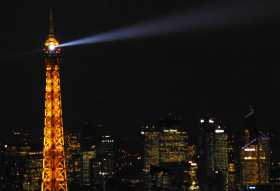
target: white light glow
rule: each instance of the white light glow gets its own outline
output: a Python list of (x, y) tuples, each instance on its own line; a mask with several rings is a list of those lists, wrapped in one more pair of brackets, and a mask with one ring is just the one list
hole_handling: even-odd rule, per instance
[(248, 189), (251, 190), (255, 190), (256, 188), (256, 186), (248, 186)]
[(54, 46), (56, 45), (50, 44), (48, 48), (50, 51), (54, 51), (56, 47)]
[(246, 148), (243, 150), (248, 151), (256, 151), (256, 149), (254, 148)]
[(216, 128), (215, 133), (224, 133), (224, 130), (222, 129), (217, 129)]
[(179, 132), (175, 129), (165, 129), (162, 131), (167, 132)]

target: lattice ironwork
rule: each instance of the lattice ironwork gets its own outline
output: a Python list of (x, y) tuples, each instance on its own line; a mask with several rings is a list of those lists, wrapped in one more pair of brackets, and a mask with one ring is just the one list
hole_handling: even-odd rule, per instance
[(61, 96), (60, 75), (59, 69), (60, 65), (60, 48), (56, 47), (59, 45), (53, 34), (53, 30), (52, 28), (48, 39), (45, 44), (44, 51), (44, 58), (46, 74), (45, 95), (45, 113), (44, 124), (43, 163), (42, 180), (41, 191), (68, 191), (67, 185), (66, 166), (64, 147), (64, 135), (63, 131), (62, 108)]

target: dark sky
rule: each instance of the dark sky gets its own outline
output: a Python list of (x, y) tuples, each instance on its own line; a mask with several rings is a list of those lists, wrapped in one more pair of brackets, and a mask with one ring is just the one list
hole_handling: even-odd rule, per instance
[[(240, 119), (248, 110), (249, 104), (255, 108), (257, 117), (258, 125), (266, 129), (278, 129), (280, 75), (279, 48), (279, 19), (278, 15), (252, 23), (193, 31), (188, 33), (172, 34), (165, 36), (131, 40), (68, 48), (63, 49), (63, 59), (61, 68), (63, 96), (63, 107), (65, 129), (82, 127), (83, 121), (90, 121), (95, 124), (102, 123), (106, 129), (120, 135), (135, 135), (140, 125), (146, 122), (166, 116), (170, 111), (179, 114), (192, 125), (194, 120), (203, 114), (210, 113), (218, 117), (228, 126), (232, 128), (240, 128)], [(1, 128), (4, 136), (12, 128), (22, 128), (31, 129), (38, 133), (43, 127), (44, 66), (41, 54), (31, 50), (40, 50), (47, 36), (48, 26), (48, 13), (49, 3), (35, 3), (30, 1), (12, 2), (1, 11), (1, 67), (2, 73), (0, 77), (1, 82)], [(55, 2), (54, 8), (56, 35), (59, 40), (63, 42), (146, 20), (212, 2), (204, 0), (197, 1), (173, 0), (168, 2), (157, 0), (97, 0), (90, 3), (83, 1), (72, 3)]]

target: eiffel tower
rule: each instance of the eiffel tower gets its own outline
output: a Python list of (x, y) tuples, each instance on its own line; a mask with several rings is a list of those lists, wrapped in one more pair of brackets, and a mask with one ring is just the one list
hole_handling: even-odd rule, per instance
[(67, 185), (66, 166), (64, 147), (64, 136), (63, 129), (62, 108), (61, 96), (60, 75), (60, 65), (61, 49), (58, 47), (59, 43), (56, 39), (54, 35), (54, 31), (53, 18), (52, 11), (50, 11), (49, 20), (49, 33), (48, 38), (44, 45), (43, 51), (44, 55), (44, 60), (46, 76), (45, 93), (45, 105), (44, 128), (43, 157), (43, 163), (42, 178), (41, 191), (68, 191)]

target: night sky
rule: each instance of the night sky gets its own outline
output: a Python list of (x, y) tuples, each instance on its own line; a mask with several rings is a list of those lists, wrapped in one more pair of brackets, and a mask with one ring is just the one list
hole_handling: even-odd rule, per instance
[[(170, 112), (178, 114), (189, 124), (189, 128), (194, 128), (195, 121), (205, 114), (210, 114), (217, 117), (232, 129), (241, 128), (242, 117), (248, 111), (249, 105), (253, 106), (256, 112), (257, 123), (260, 128), (277, 130), (279, 128), (280, 82), (279, 39), (280, 31), (278, 27), (280, 19), (279, 14), (252, 23), (200, 30), (153, 37), (77, 47), (70, 47), (63, 49), (63, 57), (61, 66), (64, 125), (66, 130), (81, 127), (86, 120), (94, 124), (103, 124), (105, 129), (119, 135), (136, 135), (141, 125), (166, 116)], [(1, 118), (1, 135), (5, 136), (10, 129), (21, 128), (29, 129), (36, 134), (40, 133), (43, 127), (44, 65), (40, 50), (47, 37), (48, 27), (48, 12), (50, 4), (28, 1), (12, 2), (4, 7), (1, 13), (1, 56)], [(97, 0), (90, 3), (83, 1), (65, 4), (56, 2), (53, 6), (55, 19), (56, 37), (63, 42), (147, 20), (172, 13), (190, 9), (195, 6), (203, 5), (212, 1), (195, 1), (175, 0), (167, 2), (156, 0)]]

